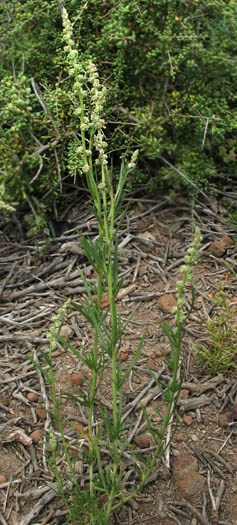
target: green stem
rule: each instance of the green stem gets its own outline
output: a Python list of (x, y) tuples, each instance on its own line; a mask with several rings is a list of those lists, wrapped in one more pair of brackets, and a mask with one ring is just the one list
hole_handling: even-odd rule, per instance
[[(118, 375), (117, 366), (117, 349), (116, 345), (117, 341), (117, 325), (116, 298), (113, 293), (113, 264), (112, 259), (114, 236), (114, 218), (115, 214), (114, 209), (114, 202), (111, 181), (108, 181), (109, 175), (108, 170), (106, 174), (107, 182), (107, 186), (109, 190), (110, 197), (109, 210), (109, 217), (106, 215), (104, 223), (105, 229), (106, 240), (108, 247), (108, 261), (106, 278), (107, 282), (110, 314), (111, 322), (111, 349), (112, 381), (112, 393), (113, 415), (113, 427), (114, 433), (112, 446), (113, 450), (112, 484), (107, 505), (105, 519), (105, 523), (108, 523), (114, 498), (116, 494), (116, 487), (118, 468), (119, 458), (118, 447), (119, 449), (118, 438), (118, 413), (117, 404), (118, 392), (117, 388), (118, 380), (117, 373)], [(105, 192), (103, 192), (103, 196), (104, 210), (107, 210), (107, 197)]]

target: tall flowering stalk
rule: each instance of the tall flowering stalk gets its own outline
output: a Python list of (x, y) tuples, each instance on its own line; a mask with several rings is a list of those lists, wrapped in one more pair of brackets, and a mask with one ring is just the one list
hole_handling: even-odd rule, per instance
[[(184, 314), (183, 308), (185, 305), (184, 295), (185, 293), (185, 287), (188, 282), (192, 285), (193, 281), (193, 275), (192, 268), (195, 263), (199, 257), (198, 250), (202, 239), (200, 229), (197, 227), (195, 231), (195, 235), (192, 243), (190, 247), (187, 251), (187, 254), (184, 258), (184, 265), (181, 266), (180, 271), (183, 275), (183, 278), (176, 283), (177, 297), (177, 305), (174, 309), (174, 313), (176, 313), (176, 326), (173, 330), (172, 334), (175, 339), (176, 343), (176, 350), (177, 356), (174, 361), (173, 374), (173, 382), (175, 382), (175, 378), (177, 375), (180, 357), (182, 338), (182, 327), (188, 316), (191, 312), (193, 308), (194, 300), (194, 290), (192, 286), (192, 301), (191, 305), (190, 312)], [(171, 382), (171, 387), (173, 386)]]
[[(158, 433), (156, 428), (153, 428), (148, 416), (144, 407), (144, 413), (148, 426), (153, 436), (156, 446), (154, 453), (151, 460), (141, 473), (141, 480), (136, 487), (136, 491), (140, 491), (156, 464), (157, 459), (161, 457), (165, 449), (165, 439), (178, 398), (182, 383), (182, 378), (179, 380), (179, 369), (181, 366), (181, 356), (183, 333), (183, 325), (193, 310), (194, 302), (193, 275), (192, 268), (199, 256), (198, 250), (201, 242), (201, 234), (199, 228), (196, 228), (193, 241), (184, 258), (184, 265), (181, 266), (180, 271), (183, 275), (182, 279), (176, 283), (177, 299), (177, 305), (173, 310), (176, 316), (176, 321), (174, 329), (166, 322), (162, 323), (162, 328), (168, 338), (171, 352), (171, 357), (166, 360), (171, 373), (171, 381), (165, 390), (159, 385), (163, 395), (163, 398), (166, 402), (166, 409), (162, 421), (161, 427)], [(192, 287), (192, 301), (189, 311), (184, 313), (185, 300), (184, 299), (186, 286), (189, 282)], [(131, 496), (131, 494), (123, 498), (124, 504)]]
[[(94, 336), (93, 348), (89, 359), (84, 358), (91, 371), (90, 389), (87, 400), (88, 410), (88, 429), (90, 488), (90, 501), (95, 497), (94, 458), (96, 458), (104, 489), (108, 500), (104, 513), (103, 523), (107, 523), (109, 519), (113, 502), (118, 490), (118, 473), (120, 457), (118, 440), (121, 430), (121, 415), (122, 405), (121, 396), (123, 379), (121, 369), (118, 365), (118, 352), (122, 334), (122, 328), (116, 309), (116, 298), (122, 283), (118, 281), (118, 256), (116, 236), (115, 220), (120, 208), (123, 189), (127, 174), (134, 169), (138, 152), (134, 153), (130, 162), (122, 162), (119, 180), (114, 193), (111, 177), (111, 172), (108, 166), (107, 143), (104, 136), (105, 120), (102, 118), (106, 94), (106, 88), (101, 86), (98, 73), (95, 65), (90, 59), (85, 69), (81, 65), (75, 45), (70, 21), (66, 10), (63, 6), (62, 11), (64, 41), (69, 64), (69, 75), (74, 78), (74, 92), (76, 105), (74, 113), (79, 122), (80, 136), (80, 143), (77, 148), (77, 154), (91, 194), (94, 207), (94, 212), (98, 221), (99, 233), (98, 242), (94, 244), (83, 237), (81, 239), (85, 253), (95, 269), (97, 275), (96, 298), (96, 305), (94, 304), (90, 287), (82, 275), (87, 291), (87, 301), (79, 305), (73, 304), (92, 324)], [(110, 426), (109, 436), (112, 449), (112, 459), (110, 471), (106, 477), (103, 472), (100, 454), (96, 437), (93, 432), (94, 399), (103, 374), (104, 360), (106, 355), (110, 357), (112, 373), (112, 394), (113, 420)], [(102, 292), (108, 295), (110, 322), (110, 332), (108, 332), (104, 317), (101, 312)]]

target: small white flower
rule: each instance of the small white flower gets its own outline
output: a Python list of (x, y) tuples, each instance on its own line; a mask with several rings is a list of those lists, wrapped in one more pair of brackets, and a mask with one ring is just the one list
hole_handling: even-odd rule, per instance
[(57, 438), (55, 434), (54, 429), (51, 427), (49, 431), (49, 443), (52, 450), (55, 450), (57, 447)]
[(103, 182), (102, 182), (98, 184), (98, 188), (101, 190), (107, 189), (106, 188), (106, 184)]

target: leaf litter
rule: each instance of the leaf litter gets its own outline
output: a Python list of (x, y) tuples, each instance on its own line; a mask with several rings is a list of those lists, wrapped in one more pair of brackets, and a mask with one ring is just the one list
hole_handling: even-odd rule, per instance
[[(199, 226), (203, 238), (198, 262), (194, 268), (195, 308), (185, 326), (182, 357), (185, 374), (180, 397), (175, 412), (164, 456), (148, 480), (142, 494), (114, 513), (110, 523), (134, 524), (149, 521), (150, 525), (160, 523), (164, 525), (183, 524), (236, 524), (237, 502), (236, 478), (237, 466), (236, 450), (237, 432), (237, 384), (233, 371), (213, 376), (205, 365), (196, 358), (194, 347), (207, 341), (204, 318), (212, 312), (212, 298), (217, 293), (219, 280), (223, 282), (234, 312), (236, 307), (237, 286), (235, 276), (225, 265), (237, 268), (236, 231), (229, 224), (219, 205), (218, 199), (196, 201), (192, 211), (183, 197), (179, 196), (173, 201), (161, 196), (152, 199), (130, 198), (129, 211), (119, 227), (118, 236), (120, 258), (119, 275), (125, 279), (117, 303), (118, 311), (124, 321), (133, 313), (122, 342), (122, 363), (128, 367), (141, 336), (146, 331), (145, 341), (138, 361), (132, 369), (124, 386), (124, 420), (129, 419), (129, 433), (127, 438), (137, 452), (145, 455), (154, 446), (141, 406), (145, 406), (153, 424), (158, 430), (165, 404), (156, 380), (169, 381), (169, 373), (166, 362), (169, 351), (168, 341), (159, 324), (164, 320), (174, 326), (173, 309), (180, 266), (193, 237), (194, 223)], [(49, 469), (41, 438), (43, 432), (49, 429), (50, 400), (44, 379), (29, 357), (41, 361), (41, 350), (47, 352), (49, 343), (47, 336), (53, 318), (68, 296), (76, 301), (85, 294), (85, 288), (77, 268), (81, 269), (86, 277), (93, 282), (97, 278), (81, 251), (78, 229), (96, 239), (97, 227), (85, 200), (78, 207), (77, 228), (52, 241), (44, 251), (45, 238), (18, 241), (11, 225), (2, 223), (0, 246), (1, 297), (0, 308), (0, 428), (1, 432), (0, 467), (0, 521), (6, 525), (49, 524), (54, 525), (66, 522), (66, 512), (57, 493), (57, 487)], [(83, 384), (89, 373), (61, 343), (54, 352), (56, 387), (59, 395), (65, 392), (75, 393), (75, 373)], [(91, 345), (92, 337), (88, 323), (76, 312), (69, 309), (64, 320), (63, 337), (76, 347)], [(61, 415), (65, 423), (65, 435), (69, 439), (78, 432), (83, 436), (86, 447), (86, 413), (69, 398), (62, 397)], [(108, 369), (98, 394), (98, 401), (109, 411), (111, 407), (110, 373)], [(128, 487), (133, 485), (136, 476), (136, 467), (132, 455), (124, 453)], [(87, 483), (88, 475), (86, 466), (77, 461), (82, 483)], [(187, 309), (191, 301), (191, 290), (186, 290)], [(102, 307), (107, 308), (107, 296), (102, 300)], [(62, 457), (61, 468), (67, 469)], [(177, 432), (172, 433), (177, 423)]]

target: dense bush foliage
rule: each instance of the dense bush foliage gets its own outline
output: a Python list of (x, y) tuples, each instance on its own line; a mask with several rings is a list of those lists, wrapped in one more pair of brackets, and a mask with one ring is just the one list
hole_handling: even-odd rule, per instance
[[(102, 80), (108, 89), (105, 134), (110, 145), (115, 171), (118, 157), (138, 147), (140, 151), (140, 164), (132, 182), (143, 180), (161, 184), (168, 174), (174, 187), (188, 180), (181, 177), (181, 173), (195, 184), (203, 187), (216, 181), (218, 173), (233, 176), (236, 169), (237, 148), (236, 133), (237, 124), (236, 93), (237, 68), (236, 61), (237, 31), (236, 2), (232, 0), (119, 0), (92, 0), (82, 3), (77, 0), (65, 0), (64, 4), (73, 24), (75, 41), (83, 64), (90, 58), (96, 63)], [(61, 15), (57, 0), (7, 0), (0, 5), (1, 24), (0, 41), (0, 112), (0, 179), (3, 197), (8, 202), (21, 203), (26, 199), (34, 207), (40, 204), (49, 208), (55, 197), (64, 191), (68, 182), (72, 185), (81, 182), (80, 161), (77, 154), (78, 132), (74, 111), (76, 102), (71, 79), (66, 67), (67, 56), (63, 44)], [(180, 171), (174, 171), (170, 164)]]

